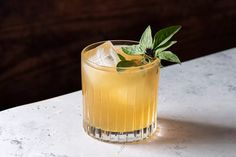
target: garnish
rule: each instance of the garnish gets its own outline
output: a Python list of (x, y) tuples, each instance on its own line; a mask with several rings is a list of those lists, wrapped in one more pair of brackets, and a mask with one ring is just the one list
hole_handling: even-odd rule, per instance
[(135, 60), (122, 60), (124, 61), (121, 60), (117, 65), (117, 71), (122, 71), (123, 70), (122, 67), (129, 67), (134, 66), (138, 66), (138, 65)]
[[(166, 51), (167, 49), (176, 43), (178, 42), (176, 41), (170, 41), (170, 40), (181, 28), (182, 27), (178, 25), (176, 26), (171, 26), (160, 30), (154, 35), (154, 39), (152, 36), (151, 27), (149, 26), (146, 28), (142, 35), (140, 39), (139, 44), (122, 47), (121, 47), (123, 52), (129, 55), (141, 55), (142, 57), (141, 63), (146, 64), (158, 58), (161, 60), (164, 60), (176, 63), (181, 63), (179, 59), (174, 53), (170, 51)], [(122, 69), (119, 67), (124, 67), (137, 66), (140, 64), (137, 64), (137, 60), (125, 60), (125, 59), (122, 55), (118, 54), (119, 57), (121, 61), (117, 64), (117, 70)]]

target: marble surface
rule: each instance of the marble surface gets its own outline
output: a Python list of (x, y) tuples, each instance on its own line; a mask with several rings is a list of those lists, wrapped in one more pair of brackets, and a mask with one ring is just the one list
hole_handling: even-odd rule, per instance
[(84, 133), (82, 127), (82, 100), (81, 91), (76, 92), (51, 99), (14, 108), (0, 112), (0, 157), (103, 157), (107, 156), (112, 157), (155, 157), (159, 156), (166, 157), (178, 156), (187, 157), (236, 157), (236, 48), (234, 48), (208, 56), (185, 62), (180, 65), (169, 66), (161, 70), (161, 76), (159, 94), (159, 100), (158, 117), (160, 132), (156, 134), (151, 138), (145, 141), (134, 144), (114, 144), (104, 143), (93, 139)]

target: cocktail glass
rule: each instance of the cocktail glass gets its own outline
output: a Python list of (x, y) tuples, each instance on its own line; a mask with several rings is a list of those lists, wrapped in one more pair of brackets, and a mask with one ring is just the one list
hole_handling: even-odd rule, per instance
[[(155, 132), (157, 128), (157, 114), (158, 88), (160, 69), (159, 59), (157, 59), (147, 64), (134, 67), (123, 67), (118, 69), (114, 66), (109, 66), (97, 64), (96, 61), (90, 60), (98, 51), (98, 47), (103, 48), (103, 52), (108, 48), (105, 41), (101, 41), (90, 45), (83, 49), (81, 56), (82, 60), (81, 66), (82, 68), (82, 84), (83, 106), (83, 126), (86, 133), (95, 138), (103, 141), (119, 143), (120, 142), (132, 142), (141, 140), (147, 138)], [(139, 57), (141, 56), (128, 56), (123, 53), (120, 47), (123, 45), (132, 45), (138, 43), (134, 41), (117, 40), (111, 42), (114, 46), (115, 51), (123, 54), (126, 58)]]

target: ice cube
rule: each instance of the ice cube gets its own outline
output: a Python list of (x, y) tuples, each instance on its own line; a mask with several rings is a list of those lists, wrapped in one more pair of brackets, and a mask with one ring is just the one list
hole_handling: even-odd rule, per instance
[(111, 67), (115, 67), (116, 65), (120, 60), (117, 54), (116, 50), (113, 45), (110, 41), (106, 41), (106, 42), (92, 50), (90, 50), (94, 52), (92, 56), (89, 57), (89, 60), (98, 65)]

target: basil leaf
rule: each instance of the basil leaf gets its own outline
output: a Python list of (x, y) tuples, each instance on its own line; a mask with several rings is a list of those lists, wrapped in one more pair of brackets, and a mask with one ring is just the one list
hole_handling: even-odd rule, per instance
[(177, 56), (173, 53), (170, 51), (163, 51), (159, 53), (158, 56), (160, 60), (164, 60), (177, 63), (181, 63), (181, 62)]
[(118, 68), (116, 68), (118, 72), (123, 70), (125, 70), (121, 68), (124, 67), (128, 67), (137, 66), (137, 62), (136, 64), (135, 60), (124, 60), (126, 61), (121, 61), (115, 66)]
[(125, 57), (120, 54), (117, 53), (118, 56), (121, 61), (125, 61), (126, 60)]
[(144, 54), (145, 53), (144, 50), (139, 46), (141, 45), (130, 45), (132, 46), (121, 47), (122, 51), (127, 54), (130, 55), (135, 55)]
[(147, 48), (153, 49), (151, 48), (153, 48), (153, 44), (152, 41), (153, 43), (152, 38), (151, 28), (152, 27), (148, 26), (143, 33), (139, 42), (140, 46), (145, 50)]
[(121, 61), (117, 64), (117, 71), (124, 70), (120, 67), (124, 67), (137, 66), (140, 64), (138, 63), (146, 64), (152, 61), (153, 59), (158, 58), (161, 60), (164, 60), (177, 63), (181, 63), (179, 59), (175, 54), (170, 51), (166, 51), (167, 49), (176, 43), (178, 42), (176, 41), (169, 41), (181, 28), (180, 24), (175, 26), (172, 26), (162, 29), (155, 34), (154, 39), (152, 37), (151, 27), (149, 26), (146, 28), (142, 35), (140, 39), (139, 44), (135, 45), (128, 45), (121, 47), (122, 51), (127, 54), (130, 55), (141, 55), (144, 57), (140, 60), (142, 61), (136, 60), (126, 60), (123, 56), (118, 54), (119, 57)]
[(155, 52), (155, 56), (159, 53), (167, 49), (176, 43), (178, 42), (176, 41), (169, 41), (167, 42), (161, 46), (156, 49)]
[(174, 35), (175, 34), (181, 29), (181, 26), (177, 25), (178, 26), (172, 26), (162, 29), (156, 33), (154, 37), (154, 41), (153, 48), (155, 49), (160, 46), (164, 44), (171, 39)]

